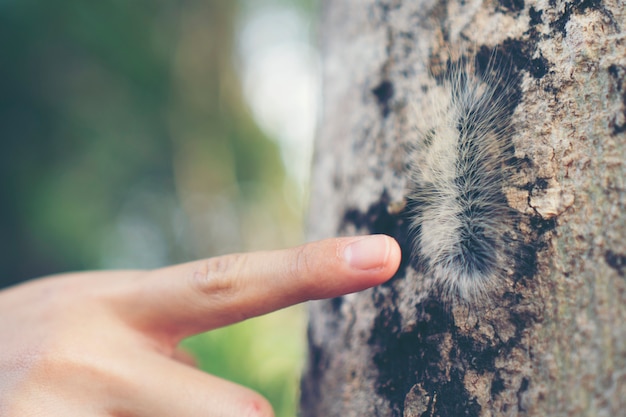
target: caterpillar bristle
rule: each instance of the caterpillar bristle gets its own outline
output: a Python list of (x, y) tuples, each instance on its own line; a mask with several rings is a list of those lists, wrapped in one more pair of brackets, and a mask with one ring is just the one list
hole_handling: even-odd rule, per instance
[(480, 68), (474, 58), (463, 54), (456, 60), (449, 60), (438, 74), (431, 74), (439, 86), (431, 95), (430, 105), (434, 107), (434, 115), (420, 127), (417, 142), (412, 153), (409, 201), (412, 208), (411, 226), (413, 238), (413, 255), (423, 272), (433, 280), (444, 301), (460, 301), (472, 303), (485, 299), (511, 268), (515, 242), (512, 210), (508, 206), (503, 190), (510, 177), (511, 167), (506, 164), (510, 160), (512, 127), (511, 115), (516, 103), (512, 79), (509, 73), (510, 67), (501, 64), (494, 52), (485, 67)]

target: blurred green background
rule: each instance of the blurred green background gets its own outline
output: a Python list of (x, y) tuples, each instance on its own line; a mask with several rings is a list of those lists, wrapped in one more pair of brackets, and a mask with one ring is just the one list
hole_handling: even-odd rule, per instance
[[(318, 84), (318, 58), (311, 39), (317, 10), (315, 0), (182, 0), (103, 0), (96, 2), (73, 0), (0, 0), (0, 139), (0, 283), (2, 287), (39, 276), (71, 270), (156, 267), (230, 252), (278, 248), (302, 242), (301, 224), (317, 104)], [(278, 416), (294, 416), (299, 373), (304, 353), (304, 314), (301, 306), (192, 338), (184, 344), (198, 355), (203, 369), (253, 388), (271, 399)]]

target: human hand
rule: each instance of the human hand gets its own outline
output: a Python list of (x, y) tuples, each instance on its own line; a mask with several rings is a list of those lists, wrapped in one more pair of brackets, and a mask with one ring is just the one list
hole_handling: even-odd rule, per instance
[(202, 372), (186, 363), (188, 359), (177, 347), (183, 337), (224, 326), (307, 300), (334, 297), (383, 283), (397, 271), (401, 256), (398, 244), (389, 237), (378, 235), (371, 237), (340, 238), (321, 241), (286, 250), (222, 256), (150, 271), (108, 271), (65, 274), (32, 281), (0, 292), (0, 415), (36, 417), (100, 416), (115, 417), (171, 417), (175, 416), (252, 417), (273, 416), (272, 408), (263, 397), (245, 388)]

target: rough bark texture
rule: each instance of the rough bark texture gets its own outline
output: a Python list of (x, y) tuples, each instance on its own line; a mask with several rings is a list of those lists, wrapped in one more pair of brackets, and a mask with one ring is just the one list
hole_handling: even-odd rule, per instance
[[(367, 233), (388, 233), (400, 240), (404, 253), (401, 269), (388, 284), (361, 293), (311, 304), (310, 359), (302, 384), (302, 416), (612, 416), (623, 415), (626, 408), (626, 161), (626, 13), (620, 0), (549, 1), (533, 0), (326, 0), (323, 7), (321, 37), (324, 62), (324, 113), (317, 143), (310, 214), (310, 238)], [(420, 112), (427, 114), (429, 104), (421, 97), (433, 82), (429, 72), (441, 51), (460, 47), (478, 50), (484, 46), (506, 59), (522, 96), (513, 113), (515, 157), (523, 162), (518, 177), (504, 189), (510, 206), (520, 214), (518, 228), (525, 238), (525, 253), (512, 276), (504, 280), (488, 305), (448, 306), (439, 301), (430, 279), (412, 265), (406, 213), (388, 208), (406, 197), (408, 148), (415, 137), (415, 126)]]

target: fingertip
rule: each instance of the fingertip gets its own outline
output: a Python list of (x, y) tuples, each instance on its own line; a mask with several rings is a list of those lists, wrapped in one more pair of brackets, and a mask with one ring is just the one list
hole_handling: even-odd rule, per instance
[(390, 279), (398, 270), (402, 259), (402, 254), (400, 246), (396, 239), (389, 236), (385, 236), (389, 244), (388, 255), (387, 260), (384, 266), (389, 273), (389, 276), (386, 280)]
[(350, 292), (360, 291), (383, 283), (390, 279), (397, 272), (401, 259), (401, 252), (400, 247), (396, 240), (391, 237), (386, 235), (379, 234), (377, 235), (370, 235), (351, 238), (346, 242), (342, 244), (343, 248), (343, 261), (347, 268), (345, 269), (347, 286), (341, 286), (341, 291), (345, 293)]
[(385, 242), (385, 256), (383, 261), (377, 271), (378, 273), (376, 277), (378, 281), (375, 285), (381, 284), (392, 278), (398, 270), (401, 260), (401, 250), (397, 241), (392, 237), (385, 235), (379, 235)]
[(359, 271), (378, 271), (385, 272), (393, 270), (392, 275), (396, 271), (399, 265), (401, 256), (400, 249), (396, 240), (386, 235), (374, 235), (364, 236), (356, 239), (347, 245), (344, 250), (344, 258), (351, 269)]

